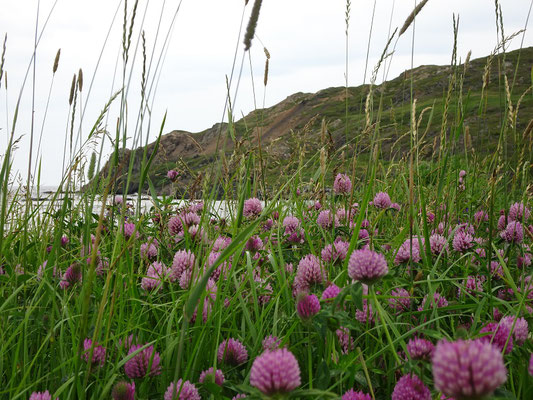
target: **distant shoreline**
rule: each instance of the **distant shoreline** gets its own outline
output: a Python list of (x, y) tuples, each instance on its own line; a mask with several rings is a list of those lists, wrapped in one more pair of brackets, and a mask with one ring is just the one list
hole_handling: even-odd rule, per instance
[[(31, 201), (46, 201), (50, 200), (50, 196), (57, 193), (59, 186), (43, 185), (45, 186), (40, 186), (37, 191), (37, 187), (33, 187), (30, 194)], [(8, 190), (9, 194), (13, 195), (18, 192), (19, 194), (24, 193), (25, 189), (24, 187), (19, 187), (15, 188), (13, 187)], [(115, 195), (122, 197), (126, 199), (136, 200), (139, 194), (137, 193), (131, 193), (127, 195), (119, 194)], [(79, 190), (70, 191), (69, 193), (75, 196), (81, 196), (84, 192), (78, 189)], [(150, 200), (151, 196), (145, 193), (141, 193), (141, 200)], [(60, 200), (66, 192), (62, 190), (59, 194)]]

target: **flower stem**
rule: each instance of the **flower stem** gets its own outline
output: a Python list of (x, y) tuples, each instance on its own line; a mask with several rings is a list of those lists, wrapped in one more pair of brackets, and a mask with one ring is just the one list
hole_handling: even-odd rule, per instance
[(311, 329), (309, 329), (308, 340), (308, 369), (309, 385), (309, 389), (313, 389), (312, 377), (312, 360), (311, 333)]
[(386, 337), (390, 347), (392, 353), (393, 353), (395, 360), (398, 365), (402, 363), (401, 362), (396, 351), (394, 346), (388, 329), (383, 316), (383, 311), (379, 302), (378, 302), (376, 294), (373, 285), (370, 285), (369, 288), (372, 294), (372, 297), (375, 305), (377, 309), (378, 315), (384, 329)]

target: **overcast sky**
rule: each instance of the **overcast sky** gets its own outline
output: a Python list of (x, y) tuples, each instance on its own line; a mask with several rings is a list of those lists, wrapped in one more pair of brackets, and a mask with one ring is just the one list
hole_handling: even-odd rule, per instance
[[(2, 42), (7, 32), (7, 45), (4, 68), (8, 77), (7, 92), (4, 79), (0, 87), (0, 154), (4, 154), (17, 100), (32, 56), (38, 4), (39, 8), (38, 31), (42, 33), (36, 55), (33, 160), (42, 159), (41, 183), (54, 186), (61, 178), (64, 141), (69, 117), (69, 93), (73, 74), (82, 68), (84, 79), (81, 106), (78, 101), (74, 133), (78, 132), (81, 108), (85, 110), (81, 133), (85, 140), (99, 113), (112, 94), (122, 86), (122, 28), (124, 17), (124, 2), (116, 0), (1, 0), (0, 33)], [(221, 121), (226, 95), (226, 76), (230, 77), (237, 43), (238, 49), (235, 75), (239, 70), (243, 54), (242, 38), (238, 36), (242, 15), (245, 30), (253, 0), (244, 8), (244, 0), (183, 0), (177, 14), (178, 0), (140, 0), (132, 36), (129, 65), (134, 64), (128, 95), (128, 136), (134, 135), (140, 101), (142, 65), (141, 46), (137, 47), (141, 30), (145, 32), (148, 65), (153, 57), (148, 84), (158, 81), (150, 95), (151, 116), (150, 141), (155, 139), (165, 112), (167, 116), (164, 132), (179, 129), (197, 132)], [(264, 0), (254, 41), (251, 50), (251, 64), (246, 54), (234, 110), (237, 118), (254, 110), (252, 71), (257, 106), (271, 106), (296, 92), (314, 92), (332, 86), (345, 86), (345, 20), (346, 2), (339, 0)], [(498, 43), (493, 0), (430, 0), (416, 19), (414, 49), (412, 53), (412, 26), (397, 42), (388, 77), (393, 78), (413, 64), (450, 64), (453, 45), (452, 14), (459, 15), (458, 56), (463, 60), (470, 49), (474, 58), (488, 55)], [(352, 0), (350, 16), (348, 81), (351, 87), (363, 83), (368, 45), (370, 39), (367, 82), (392, 30), (400, 28), (415, 5), (415, 0)], [(15, 138), (21, 137), (12, 167), (26, 178), (31, 128), (32, 68), (22, 93)], [(525, 27), (532, 0), (501, 0), (506, 36)], [(528, 30), (510, 43), (509, 50), (532, 45), (532, 34)], [(268, 84), (264, 93), (263, 78), (265, 58), (263, 44), (271, 54)], [(113, 134), (118, 116), (118, 107), (114, 105), (104, 123)], [(61, 47), (61, 57), (52, 85), (52, 68), (56, 52)], [(167, 35), (169, 40), (164, 59), (160, 57)], [(51, 87), (51, 96), (47, 114), (44, 120), (47, 98)], [(37, 150), (41, 129), (43, 133), (39, 156)], [(231, 91), (233, 97), (237, 79), (234, 78)], [(143, 127), (144, 136), (148, 130), (148, 118)], [(108, 140), (103, 156), (110, 153)], [(130, 15), (134, 1), (130, 0), (128, 6)]]

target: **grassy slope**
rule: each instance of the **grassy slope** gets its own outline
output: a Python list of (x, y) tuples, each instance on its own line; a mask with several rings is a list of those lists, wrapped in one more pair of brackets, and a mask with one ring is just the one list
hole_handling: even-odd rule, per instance
[[(421, 120), (419, 134), (423, 139), (421, 154), (426, 159), (436, 156), (441, 129), (448, 88), (452, 79), (447, 115), (446, 135), (455, 135), (458, 139), (455, 154), (460, 155), (466, 151), (463, 141), (464, 131), (468, 125), (470, 141), (467, 145), (469, 153), (483, 156), (492, 153), (497, 147), (505, 102), (502, 93), (505, 93), (504, 68), (511, 87), (511, 98), (513, 107), (531, 84), (530, 69), (533, 64), (533, 48), (527, 48), (502, 55), (493, 58), (490, 64), (488, 86), (483, 90), (483, 76), (489, 57), (473, 60), (466, 66), (421, 66), (405, 72), (398, 77), (373, 88), (373, 98), (369, 112), (371, 126), (375, 125), (380, 101), (382, 109), (379, 119), (379, 137), (381, 144), (381, 156), (386, 160), (398, 160), (408, 152), (411, 115), (411, 83), (413, 96), (417, 100), (416, 117), (425, 109)], [(333, 161), (334, 168), (347, 168), (357, 140), (359, 157), (363, 160), (369, 158), (365, 147), (371, 140), (365, 133), (366, 122), (365, 101), (370, 89), (369, 84), (348, 89), (348, 117), (346, 122), (345, 87), (328, 88), (313, 94), (297, 92), (275, 106), (254, 111), (235, 123), (235, 142), (227, 139), (226, 152), (228, 159), (235, 153), (246, 154), (247, 150), (258, 145), (257, 138), (260, 134), (268, 167), (265, 178), (268, 184), (274, 184), (280, 174), (293, 172), (299, 163), (313, 154), (327, 141), (330, 154), (339, 155)], [(176, 186), (181, 193), (189, 191), (192, 185), (199, 189), (205, 171), (216, 157), (217, 137), (227, 138), (227, 124), (217, 125), (198, 133), (175, 131), (163, 136), (151, 170), (150, 176), (156, 188), (167, 193), (173, 190), (165, 176), (169, 169), (181, 170), (180, 183)], [(530, 92), (522, 100), (515, 127), (510, 134), (512, 138), (521, 133), (533, 116), (533, 97)], [(142, 149), (138, 149), (129, 192), (137, 191)], [(508, 151), (512, 153), (514, 146), (513, 140), (508, 140)], [(322, 120), (326, 123), (327, 134), (322, 137)], [(459, 80), (463, 78), (463, 93), (459, 92)], [(148, 148), (148, 155), (154, 150), (152, 143)], [(461, 109), (464, 109), (464, 120), (461, 124)], [(229, 169), (234, 171), (230, 161)]]

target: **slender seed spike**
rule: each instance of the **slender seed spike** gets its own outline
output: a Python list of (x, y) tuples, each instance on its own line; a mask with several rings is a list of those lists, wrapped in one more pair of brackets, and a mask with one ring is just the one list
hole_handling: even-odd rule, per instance
[(408, 17), (405, 22), (400, 31), (399, 36), (401, 36), (407, 30), (414, 20), (417, 15), (425, 5), (428, 1), (429, 0), (423, 0), (422, 2), (417, 5)]
[(349, 24), (351, 7), (351, 1), (349, 0), (347, 0), (346, 4), (345, 17), (345, 24), (346, 28), (345, 30), (345, 34), (348, 35)]
[(265, 55), (267, 58), (268, 59), (270, 59), (270, 54), (266, 47), (264, 47), (264, 51)]
[(55, 74), (58, 68), (59, 61), (60, 57), (61, 49), (58, 49), (54, 62), (53, 69), (53, 74)]
[(146, 58), (147, 60), (146, 53), (146, 45), (145, 32), (143, 29), (142, 34), (142, 45), (143, 65), (142, 73), (141, 92), (143, 98), (144, 98), (146, 89)]
[(251, 42), (255, 34), (255, 31), (257, 26), (260, 9), (262, 4), (262, 0), (255, 0), (246, 32), (244, 39), (245, 51), (249, 50), (251, 46)]
[(127, 0), (125, 0), (124, 3), (124, 11), (123, 30), (122, 46), (123, 48), (123, 58), (127, 57), (126, 56), (127, 50), (126, 40), (127, 30)]
[(323, 145), (326, 141), (326, 122), (324, 117), (321, 122), (321, 142)]
[(5, 36), (2, 53), (0, 60), (0, 88), (1, 86), (2, 76), (4, 72), (5, 55), (6, 51), (7, 38), (7, 34), (6, 32)]
[(74, 74), (70, 90), (69, 101), (69, 105), (72, 105), (73, 100), (76, 87), (76, 74)]
[(138, 0), (136, 0), (134, 4), (129, 30), (128, 39), (128, 50), (129, 48), (131, 43), (131, 39), (133, 31), (133, 28), (137, 10), (138, 4)]
[(326, 172), (326, 151), (324, 147), (322, 147), (320, 151), (320, 168), (322, 176), (325, 176)]
[(365, 130), (369, 128), (371, 124), (370, 109), (371, 105), (372, 91), (369, 91), (369, 92), (366, 98), (365, 105), (365, 116), (366, 126)]
[(96, 154), (94, 151), (91, 155), (90, 162), (88, 168), (87, 175), (89, 182), (94, 176), (95, 169), (96, 163)]
[(533, 119), (531, 119), (528, 124), (523, 134), (523, 137), (526, 138), (527, 138), (529, 134), (533, 131)]
[(83, 86), (83, 75), (81, 67), (79, 70), (78, 77), (78, 88), (81, 93)]
[(264, 86), (267, 86), (268, 79), (269, 65), (269, 58), (267, 58), (266, 61), (265, 65), (264, 78)]
[(472, 52), (470, 49), (468, 53), (467, 54), (467, 56), (465, 61), (465, 65), (467, 65), (469, 63), (471, 56)]

